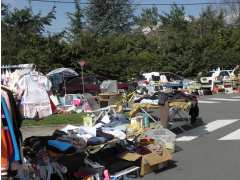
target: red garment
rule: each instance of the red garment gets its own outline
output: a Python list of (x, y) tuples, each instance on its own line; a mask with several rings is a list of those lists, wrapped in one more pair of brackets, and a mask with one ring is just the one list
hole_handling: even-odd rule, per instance
[(53, 102), (52, 101), (50, 97), (50, 102), (52, 113), (56, 113), (57, 112), (57, 108)]
[(9, 164), (8, 151), (7, 142), (5, 134), (5, 132), (4, 128), (1, 128), (1, 169), (4, 170), (8, 170)]
[(11, 141), (11, 136), (9, 130), (6, 128), (4, 128), (5, 132), (6, 139), (8, 151), (8, 156), (10, 161), (13, 157), (13, 152), (14, 154), (12, 139)]
[(219, 91), (219, 90), (218, 86), (214, 86), (212, 92), (217, 94)]

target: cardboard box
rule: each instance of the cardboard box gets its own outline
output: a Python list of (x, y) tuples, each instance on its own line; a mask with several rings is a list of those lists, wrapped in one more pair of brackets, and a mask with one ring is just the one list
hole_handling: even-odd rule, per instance
[(141, 161), (140, 168), (141, 166), (140, 172), (140, 176), (143, 176), (149, 173), (158, 168), (159, 165), (164, 163), (167, 161), (172, 159), (172, 155), (169, 153), (167, 149), (164, 149), (162, 155), (157, 154), (153, 152), (143, 155), (136, 153), (130, 153), (128, 152), (121, 155), (120, 157), (125, 160), (131, 161), (135, 161), (139, 159), (141, 159)]

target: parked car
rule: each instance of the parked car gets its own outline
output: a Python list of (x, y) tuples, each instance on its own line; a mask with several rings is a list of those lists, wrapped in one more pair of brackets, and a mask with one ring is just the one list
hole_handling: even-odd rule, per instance
[(182, 90), (183, 86), (184, 79), (183, 77), (178, 75), (174, 73), (168, 72), (161, 72), (159, 73), (161, 77), (161, 75), (165, 75), (167, 79), (167, 80), (166, 84), (165, 82), (163, 86), (169, 88), (173, 89), (177, 89), (181, 88)]
[(220, 82), (218, 83), (224, 82), (230, 80), (230, 75), (232, 71), (233, 70), (221, 70), (219, 71), (210, 71), (204, 76), (200, 78), (200, 83), (202, 84), (202, 88), (211, 88), (212, 86), (212, 82)]
[(220, 75), (219, 80), (223, 81), (223, 82), (231, 80), (230, 79), (230, 75), (231, 77), (232, 70), (223, 70), (221, 71), (219, 77)]
[(183, 77), (180, 76), (174, 73), (168, 72), (154, 72), (150, 73), (144, 73), (141, 77), (140, 75), (138, 83), (141, 87), (141, 85), (146, 85), (150, 82), (148, 81), (162, 81), (161, 78), (161, 76), (165, 78), (164, 79), (163, 86), (169, 88), (174, 89), (183, 88), (184, 81)]
[[(94, 95), (95, 95), (101, 92), (100, 85), (104, 79), (105, 81), (106, 79), (106, 78), (99, 76), (86, 76), (82, 79), (84, 79), (84, 92), (93, 94)], [(67, 94), (82, 93), (83, 93), (83, 86), (81, 77), (76, 77), (70, 80), (65, 82), (66, 92)], [(117, 85), (119, 90), (127, 90), (128, 88), (128, 84), (124, 82), (118, 82)]]
[(213, 75), (215, 71), (211, 71), (207, 72), (207, 73), (203, 75), (204, 76), (200, 78), (200, 82), (202, 86), (202, 88), (211, 88), (213, 79)]

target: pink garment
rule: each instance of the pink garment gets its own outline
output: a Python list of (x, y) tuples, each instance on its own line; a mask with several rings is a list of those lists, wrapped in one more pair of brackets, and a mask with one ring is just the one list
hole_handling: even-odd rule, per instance
[(73, 99), (72, 104), (75, 106), (80, 106), (81, 104), (81, 99)]
[(108, 170), (106, 168), (103, 173), (104, 175), (104, 180), (110, 180), (110, 176)]

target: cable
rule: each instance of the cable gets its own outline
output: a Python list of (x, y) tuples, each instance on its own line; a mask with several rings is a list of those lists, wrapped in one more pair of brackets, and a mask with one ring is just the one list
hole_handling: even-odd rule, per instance
[[(236, 4), (240, 4), (240, 2), (232, 1), (234, 2), (204, 2), (188, 3), (131, 3), (131, 5), (138, 6), (170, 6), (174, 5), (185, 6), (192, 6), (209, 5), (219, 5)], [(51, 3), (57, 3), (68, 4), (72, 4), (76, 3), (74, 1), (58, 0), (30, 0), (34, 2)], [(93, 4), (95, 3), (85, 2), (80, 2), (80, 4), (86, 5)]]

